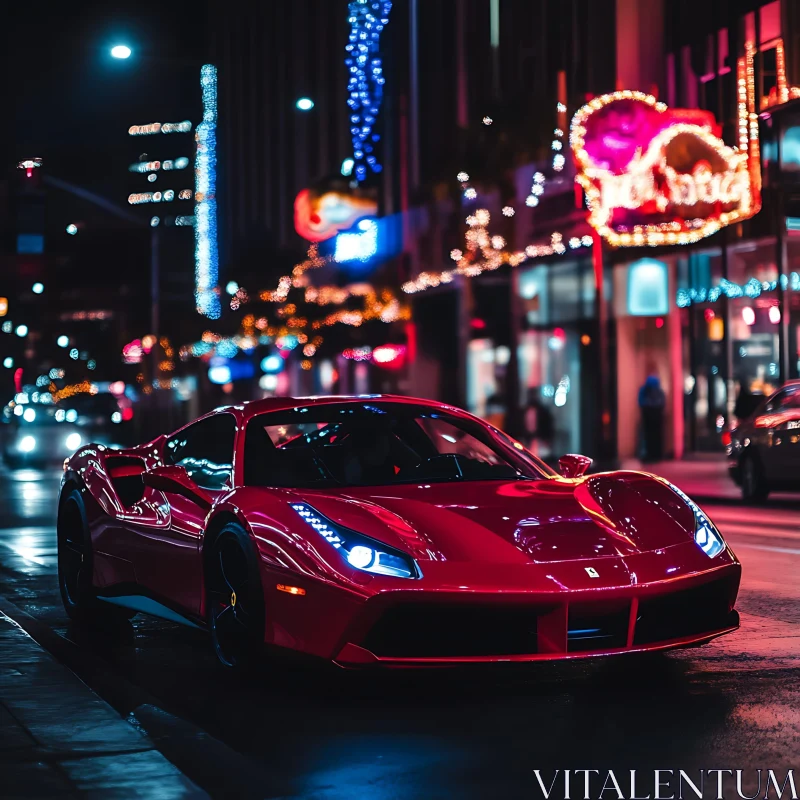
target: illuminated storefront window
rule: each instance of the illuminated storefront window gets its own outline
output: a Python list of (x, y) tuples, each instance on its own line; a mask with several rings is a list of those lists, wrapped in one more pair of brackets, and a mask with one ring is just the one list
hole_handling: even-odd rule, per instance
[(519, 291), (523, 317), (518, 353), (521, 408), (525, 408), (532, 395), (536, 395), (553, 416), (553, 437), (551, 442), (536, 442), (536, 449), (545, 457), (566, 452), (589, 452), (592, 447), (590, 430), (592, 422), (582, 395), (582, 362), (591, 338), (586, 332), (594, 315), (594, 276), (591, 262), (587, 259), (541, 265), (519, 272)]

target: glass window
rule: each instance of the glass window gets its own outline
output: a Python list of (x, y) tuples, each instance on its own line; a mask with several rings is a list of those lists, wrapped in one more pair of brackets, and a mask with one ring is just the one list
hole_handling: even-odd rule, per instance
[(552, 264), (544, 264), (524, 270), (519, 277), (519, 291), (527, 324), (531, 326), (563, 323), (593, 316), (595, 287), (592, 263), (590, 259), (584, 259), (577, 261), (562, 261)]
[(245, 442), (245, 484), (307, 488), (334, 486), (364, 486), (461, 481), (539, 479), (552, 475), (552, 471), (534, 457), (513, 447), (511, 442), (478, 421), (449, 415), (436, 408), (420, 405), (376, 401), (367, 403), (325, 404), (259, 415), (248, 423)]
[(221, 490), (230, 487), (235, 436), (235, 419), (232, 414), (222, 413), (204, 419), (184, 429), (166, 441), (163, 452), (164, 463), (184, 467), (194, 482), (203, 487), (214, 490)]
[(547, 409), (546, 413), (552, 424), (552, 436), (531, 438), (527, 443), (536, 455), (547, 458), (557, 453), (572, 452), (585, 452), (590, 443), (582, 441), (581, 432), (581, 333), (571, 327), (541, 331), (527, 331), (522, 334), (518, 351), (518, 359), (520, 374), (520, 401), (526, 408), (538, 401)]

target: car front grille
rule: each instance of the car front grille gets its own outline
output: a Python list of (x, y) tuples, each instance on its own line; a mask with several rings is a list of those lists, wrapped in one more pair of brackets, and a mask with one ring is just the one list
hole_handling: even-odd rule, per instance
[[(428, 603), (416, 601), (385, 608), (360, 644), (381, 659), (414, 659), (498, 657), (524, 655), (557, 656), (561, 654), (600, 653), (627, 649), (630, 637), (632, 599), (573, 601), (569, 605), (556, 599), (548, 604), (470, 603)], [(668, 594), (638, 598), (632, 648), (663, 643), (724, 630), (737, 624), (732, 607), (736, 592), (738, 576), (719, 579)]]
[(716, 631), (730, 626), (730, 618), (736, 587), (729, 578), (709, 582), (696, 587), (649, 599), (640, 599), (634, 635), (634, 645), (644, 645)]
[(533, 654), (537, 653), (537, 612), (528, 606), (448, 605), (414, 603), (388, 609), (368, 633), (364, 646), (379, 657), (414, 658), (433, 658)]

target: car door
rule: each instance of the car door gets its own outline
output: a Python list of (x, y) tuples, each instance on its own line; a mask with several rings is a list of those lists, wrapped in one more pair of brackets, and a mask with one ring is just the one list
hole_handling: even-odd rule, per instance
[[(169, 522), (154, 525), (145, 520), (135, 522), (136, 541), (133, 558), (137, 581), (144, 591), (165, 604), (196, 614), (200, 609), (202, 574), (200, 546), (208, 509), (180, 494), (163, 490), (161, 494), (169, 510)], [(164, 464), (184, 467), (192, 480), (214, 499), (231, 487), (236, 421), (232, 414), (225, 412), (204, 418), (173, 435), (164, 442), (161, 459)]]

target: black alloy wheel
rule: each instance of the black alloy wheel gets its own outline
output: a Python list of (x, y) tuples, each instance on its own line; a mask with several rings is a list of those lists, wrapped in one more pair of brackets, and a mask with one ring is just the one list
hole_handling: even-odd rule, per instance
[(90, 539), (83, 500), (79, 489), (72, 489), (60, 504), (57, 524), (58, 574), (59, 588), (65, 610), (70, 618), (78, 622), (102, 625), (114, 624), (131, 618), (136, 612), (98, 600), (92, 582), (93, 563)]
[(212, 543), (206, 558), (207, 602), (209, 628), (215, 653), (221, 664), (229, 668), (246, 669), (252, 667), (258, 659), (264, 636), (264, 602), (256, 555), (252, 543), (247, 534), (239, 525), (229, 523)]

